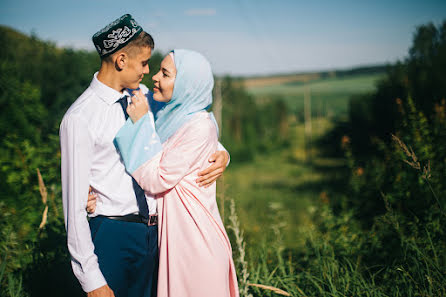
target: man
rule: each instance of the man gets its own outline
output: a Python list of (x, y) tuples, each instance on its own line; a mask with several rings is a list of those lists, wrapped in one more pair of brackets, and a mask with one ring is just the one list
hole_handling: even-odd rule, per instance
[[(119, 154), (113, 143), (114, 137), (125, 122), (126, 116), (125, 108), (130, 100), (130, 95), (127, 90), (140, 88), (146, 95), (149, 89), (140, 83), (144, 75), (149, 73), (148, 63), (154, 46), (153, 38), (141, 28), (131, 16), (127, 14), (114, 21), (93, 36), (93, 41), (101, 59), (101, 66), (86, 91), (74, 102), (65, 115), (60, 126), (62, 186), (63, 202), (68, 248), (72, 258), (72, 268), (84, 291), (90, 296), (123, 296), (148, 297), (156, 286), (157, 252), (156, 201), (151, 197), (145, 196), (143, 192), (126, 171)], [(220, 150), (213, 157), (214, 164), (208, 168), (199, 182), (203, 185), (211, 183), (223, 173), (228, 160), (228, 153)], [(96, 210), (88, 222), (86, 210), (88, 192), (90, 184), (98, 195)]]

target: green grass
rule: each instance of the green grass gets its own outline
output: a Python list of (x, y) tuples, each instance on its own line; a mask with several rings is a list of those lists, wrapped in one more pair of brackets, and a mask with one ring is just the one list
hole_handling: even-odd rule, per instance
[[(232, 164), (224, 174), (224, 181), (220, 181), (218, 188), (220, 203), (223, 195), (228, 199), (234, 199), (237, 205), (237, 209), (242, 227), (245, 231), (247, 242), (262, 242), (266, 233), (271, 233), (272, 224), (281, 223), (283, 228), (284, 245), (291, 249), (296, 249), (303, 245), (303, 234), (312, 226), (311, 215), (315, 208), (315, 204), (326, 191), (326, 181), (329, 175), (314, 169), (314, 165), (335, 168), (340, 165), (341, 160), (327, 159), (320, 156), (315, 148), (311, 152), (314, 157), (311, 164), (306, 161), (306, 154), (304, 148), (304, 125), (295, 123), (290, 130), (293, 136), (291, 144), (289, 148), (265, 155), (258, 155), (251, 163)], [(313, 130), (315, 139), (324, 133), (332, 125), (325, 119), (315, 119), (313, 123)]]
[[(308, 88), (312, 101), (312, 109), (314, 115), (327, 116), (331, 117), (345, 114), (348, 109), (348, 102), (350, 97), (355, 94), (371, 92), (375, 89), (377, 81), (383, 78), (383, 74), (375, 74), (371, 75), (357, 75), (353, 76), (329, 78), (311, 81), (308, 84)], [(261, 87), (249, 88), (248, 92), (253, 95), (259, 100), (266, 98), (283, 98), (290, 109), (294, 112), (301, 112), (303, 108), (306, 84), (299, 82), (274, 85)]]
[[(443, 246), (434, 245), (427, 228), (429, 242), (426, 243), (420, 235), (414, 234), (409, 237), (401, 236), (401, 248), (405, 251), (404, 258), (395, 258), (395, 262), (384, 262), (369, 267), (364, 259), (364, 253), (374, 253), (370, 246), (377, 235), (379, 228), (369, 231), (363, 230), (350, 212), (335, 214), (327, 204), (330, 183), (333, 177), (344, 164), (345, 160), (323, 158), (315, 147), (311, 152), (313, 157), (311, 162), (305, 162), (304, 137), (304, 125), (295, 122), (291, 127), (292, 141), (290, 147), (267, 155), (258, 155), (252, 163), (232, 164), (224, 174), (224, 181), (219, 181), (218, 194), (220, 205), (224, 193), (226, 209), (222, 216), (226, 218), (225, 225), (229, 227), (229, 200), (235, 200), (240, 229), (245, 232), (245, 240), (234, 240), (233, 228), (228, 228), (232, 244), (241, 289), (244, 297), (280, 296), (273, 292), (276, 288), (287, 292), (291, 296), (325, 296), (335, 297), (356, 296), (379, 297), (402, 296), (445, 296), (446, 290), (442, 256)], [(332, 123), (325, 118), (313, 119), (313, 127), (322, 127), (313, 131), (315, 140), (329, 130)], [(383, 218), (381, 224), (386, 225), (383, 230), (400, 228), (396, 217), (391, 210)], [(390, 216), (395, 222), (383, 219)], [(259, 284), (264, 286), (260, 287), (251, 284)]]
[[(303, 121), (290, 120), (290, 134), (291, 146), (287, 149), (264, 155), (256, 156), (252, 162), (239, 165), (233, 163), (225, 173), (224, 182), (219, 184), (219, 197), (224, 193), (226, 197), (235, 199), (242, 227), (246, 231), (247, 242), (259, 242), (272, 222), (280, 221), (284, 226), (283, 233), (285, 247), (293, 249), (299, 248), (303, 242), (303, 233), (308, 231), (312, 224), (311, 215), (316, 206), (316, 202), (326, 195), (327, 190), (327, 180), (331, 180), (333, 172), (342, 164), (342, 160), (329, 159), (322, 157), (314, 147), (311, 153), (313, 157), (311, 164), (306, 162), (305, 137)], [(384, 74), (373, 74), (328, 78), (310, 81), (308, 87), (311, 93), (313, 116), (312, 126), (313, 142), (330, 130), (333, 124), (332, 116), (341, 116), (347, 112), (349, 98), (355, 94), (374, 91), (377, 80), (382, 78)], [(260, 102), (263, 98), (284, 98), (290, 108), (297, 113), (302, 113), (306, 85), (301, 82), (296, 82), (277, 85), (273, 85), (248, 89)], [(315, 168), (325, 168), (329, 171), (314, 170)]]
[(298, 237), (300, 228), (309, 224), (308, 209), (312, 206), (311, 201), (318, 194), (310, 191), (298, 191), (298, 187), (310, 178), (309, 169), (304, 166), (289, 163), (286, 159), (286, 154), (279, 152), (275, 155), (259, 156), (253, 163), (237, 167), (230, 168), (225, 175), (226, 196), (236, 201), (238, 214), (248, 242), (260, 242), (265, 232), (271, 232), (270, 228), (273, 222), (278, 222), (278, 215), (285, 226), (284, 231), (286, 246), (295, 249), (300, 243), (296, 241)]

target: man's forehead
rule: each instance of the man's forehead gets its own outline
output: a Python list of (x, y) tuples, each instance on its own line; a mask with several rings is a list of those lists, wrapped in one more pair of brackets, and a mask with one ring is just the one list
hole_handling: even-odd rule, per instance
[(147, 60), (151, 58), (152, 50), (150, 47), (142, 47), (140, 52), (138, 56), (139, 56), (139, 58), (143, 60)]

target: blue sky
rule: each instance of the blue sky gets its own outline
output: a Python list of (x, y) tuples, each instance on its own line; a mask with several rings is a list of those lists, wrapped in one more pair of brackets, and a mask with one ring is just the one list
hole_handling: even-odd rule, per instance
[(362, 65), (393, 62), (406, 56), (416, 27), (429, 22), (439, 25), (446, 17), (446, 1), (377, 0), (373, 1), (321, 1), (278, 0), (274, 1), (258, 0), (184, 1), (112, 0), (79, 0), (75, 1), (53, 0), (0, 0), (0, 24), (7, 25), (27, 34), (33, 32), (42, 39), (52, 41), (59, 45), (94, 50), (90, 38), (96, 31), (123, 14), (129, 13), (155, 38), (156, 48), (164, 52), (174, 48), (189, 48), (202, 52), (211, 61), (215, 74), (258, 75), (287, 72), (297, 72), (346, 68)]

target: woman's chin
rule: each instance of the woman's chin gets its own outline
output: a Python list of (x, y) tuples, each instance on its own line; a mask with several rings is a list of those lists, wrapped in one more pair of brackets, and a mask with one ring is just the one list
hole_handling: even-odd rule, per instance
[(164, 102), (166, 103), (170, 101), (170, 99), (167, 99), (161, 96), (159, 96), (159, 93), (154, 93), (153, 98), (155, 101), (160, 102)]

